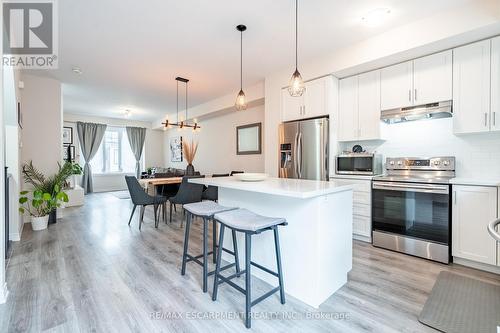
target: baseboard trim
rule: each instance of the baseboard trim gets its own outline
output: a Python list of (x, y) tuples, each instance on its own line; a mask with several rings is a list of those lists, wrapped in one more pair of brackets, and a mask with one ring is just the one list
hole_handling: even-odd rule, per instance
[(9, 240), (14, 241), (20, 241), (21, 237), (19, 233), (10, 233), (9, 236)]
[(3, 304), (7, 302), (9, 292), (7, 288), (7, 283), (4, 283), (4, 287), (2, 288), (0, 288), (0, 304)]
[(369, 243), (370, 243), (371, 245), (372, 241), (371, 237), (359, 235), (357, 234), (353, 234), (353, 239)]
[(453, 257), (453, 263), (456, 264), (469, 267), (476, 269), (485, 271), (496, 274), (500, 274), (500, 267), (487, 264), (480, 263), (469, 260), (456, 257)]

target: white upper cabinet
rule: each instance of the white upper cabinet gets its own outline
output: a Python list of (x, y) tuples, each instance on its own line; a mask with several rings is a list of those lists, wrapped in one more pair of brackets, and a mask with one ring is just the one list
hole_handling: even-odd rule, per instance
[(332, 89), (330, 82), (332, 78), (328, 77), (306, 82), (306, 90), (304, 94), (303, 116), (306, 118), (310, 118), (322, 116), (325, 116), (329, 114), (328, 105), (328, 97), (329, 99), (328, 89)]
[(490, 80), (490, 60), (491, 40), (487, 40), (460, 47), (453, 50), (453, 96), (454, 128), (454, 133), (466, 133), (485, 132), (490, 130), (490, 95), (491, 91)]
[(330, 105), (332, 97), (333, 84), (331, 76), (321, 78), (307, 82), (306, 83), (306, 89), (303, 95), (299, 97), (294, 97), (290, 96), (287, 89), (283, 88), (281, 92), (282, 106), (282, 117), (283, 121), (300, 120), (300, 119), (311, 118), (330, 115)]
[(500, 37), (495, 37), (497, 38), (492, 39), (491, 46), (491, 131), (500, 131)]
[(358, 119), (359, 114), (358, 109), (358, 76), (354, 76), (340, 80), (339, 108), (338, 131), (338, 141), (357, 141), (359, 124)]
[(340, 80), (339, 126), (338, 133), (338, 141), (344, 141), (374, 140), (380, 138), (380, 72), (378, 70)]
[(292, 97), (285, 87), (281, 92), (281, 97), (282, 115), (283, 121), (287, 121), (294, 120), (298, 119), (302, 117), (302, 113), (303, 101), (304, 100), (303, 96), (299, 97)]
[(497, 248), (496, 241), (489, 234), (487, 230), (487, 225), (497, 218), (497, 187), (468, 186), (461, 186), (453, 185), (454, 202), (452, 210), (452, 256), (457, 257), (487, 264), (497, 265)]
[(413, 80), (412, 76), (413, 68), (413, 62), (411, 61), (406, 62), (380, 69), (381, 81), (381, 110), (387, 110), (397, 108), (405, 107), (413, 105)]
[(358, 140), (369, 140), (380, 139), (380, 121), (381, 112), (380, 105), (380, 71), (373, 71), (359, 75), (358, 87), (359, 123)]
[(428, 56), (416, 59), (413, 62), (413, 104), (418, 105), (452, 100), (452, 51), (450, 50)]

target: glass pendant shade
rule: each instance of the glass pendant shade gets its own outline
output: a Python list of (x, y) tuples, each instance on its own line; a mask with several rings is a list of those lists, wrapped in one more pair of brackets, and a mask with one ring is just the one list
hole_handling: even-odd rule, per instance
[(289, 83), (288, 90), (289, 94), (293, 97), (297, 97), (302, 96), (305, 90), (305, 84), (298, 70), (296, 69), (291, 78)]
[(247, 103), (245, 93), (242, 91), (244, 90), (240, 90), (238, 94), (236, 99), (235, 106), (238, 111), (246, 110), (247, 108)]

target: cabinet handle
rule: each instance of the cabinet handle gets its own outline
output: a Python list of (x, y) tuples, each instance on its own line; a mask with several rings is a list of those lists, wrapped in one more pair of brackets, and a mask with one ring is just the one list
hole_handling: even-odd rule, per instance
[(417, 101), (417, 89), (414, 89), (414, 100)]
[(497, 127), (496, 126), (496, 112), (493, 112), (493, 126)]
[(411, 88), (409, 91), (408, 98), (409, 96), (409, 100), (411, 103)]
[(303, 109), (303, 115), (307, 114), (306, 113), (306, 110), (304, 109), (306, 109), (304, 104)]
[(457, 202), (457, 193), (458, 192), (454, 191), (454, 203), (456, 206)]
[(487, 113), (484, 113), (484, 125), (486, 128), (487, 124)]

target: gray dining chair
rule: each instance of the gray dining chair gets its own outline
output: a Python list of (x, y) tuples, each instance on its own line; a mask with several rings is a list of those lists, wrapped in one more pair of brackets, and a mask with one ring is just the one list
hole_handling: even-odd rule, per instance
[[(202, 200), (210, 200), (216, 202), (218, 201), (218, 187), (216, 186), (210, 186), (210, 185), (203, 191)], [(218, 177), (226, 177), (231, 176), (228, 174), (213, 174), (212, 176), (213, 178)]]
[[(178, 191), (176, 195), (167, 199), (170, 203), (170, 224), (172, 221), (172, 212), (173, 206), (179, 204), (181, 205), (198, 202), (202, 201), (202, 196), (204, 188), (204, 185), (198, 184), (189, 183), (188, 180), (194, 178), (204, 178), (204, 175), (197, 176), (184, 176), (181, 183)], [(180, 226), (183, 227), (183, 219)]]
[[(158, 228), (158, 208), (163, 207), (164, 210), (166, 201), (167, 203), (167, 198), (160, 195), (152, 196), (145, 192), (144, 188), (141, 186), (136, 177), (132, 176), (125, 176), (125, 178), (132, 202), (134, 206), (129, 220), (128, 225), (130, 226), (131, 221), (134, 214), (137, 206), (141, 206), (141, 211), (139, 225), (139, 230), (141, 230), (141, 226), (143, 221), (145, 208), (152, 205), (154, 207), (155, 223), (155, 227)], [(165, 215), (163, 211), (163, 216)]]

